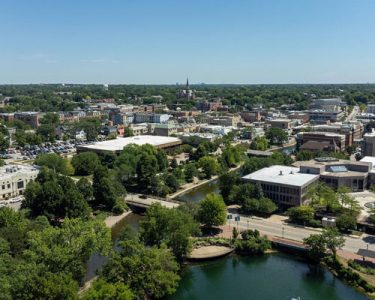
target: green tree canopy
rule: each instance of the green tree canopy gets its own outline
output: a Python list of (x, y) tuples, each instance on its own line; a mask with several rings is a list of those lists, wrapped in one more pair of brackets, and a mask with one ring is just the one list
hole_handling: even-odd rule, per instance
[(205, 199), (200, 203), (200, 207), (198, 215), (200, 222), (209, 227), (213, 226), (217, 226), (225, 224), (226, 218), (226, 207), (222, 197), (219, 195), (211, 193), (207, 195)]
[(154, 298), (159, 299), (172, 294), (176, 291), (180, 278), (178, 274), (179, 267), (172, 254), (166, 247), (156, 248), (158, 247), (146, 247), (140, 243), (133, 240), (128, 240), (120, 242), (121, 251), (113, 254), (103, 269), (102, 274), (103, 278), (108, 282), (114, 284), (119, 283), (123, 283), (127, 284), (138, 298)]
[(100, 160), (97, 154), (93, 152), (84, 152), (74, 156), (72, 160), (72, 164), (75, 170), (75, 174), (78, 175), (92, 175), (94, 172), (95, 168), (101, 164)]

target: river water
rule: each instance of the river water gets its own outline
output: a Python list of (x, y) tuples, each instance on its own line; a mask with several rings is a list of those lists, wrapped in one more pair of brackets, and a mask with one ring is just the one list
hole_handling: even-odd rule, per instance
[(212, 181), (207, 184), (202, 185), (184, 194), (180, 195), (177, 199), (178, 200), (186, 202), (193, 202), (198, 203), (203, 200), (206, 196), (207, 194), (212, 193), (219, 193), (219, 191), (218, 180), (213, 180), (215, 181)]
[(176, 293), (167, 300), (193, 300), (198, 299), (211, 300), (235, 300), (240, 299), (263, 300), (283, 299), (288, 300), (300, 297), (301, 300), (337, 300), (345, 299), (356, 300), (368, 298), (336, 278), (328, 271), (323, 269), (313, 271), (304, 261), (287, 254), (272, 254), (259, 257), (246, 257), (234, 256), (187, 267), (182, 275), (182, 279)]
[[(210, 300), (228, 299), (233, 300), (241, 299), (263, 300), (283, 299), (287, 300), (300, 297), (301, 300), (337, 300), (341, 299), (360, 300), (368, 298), (342, 282), (325, 269), (312, 270), (306, 262), (291, 255), (277, 253), (258, 257), (243, 257), (235, 255), (220, 259), (203, 263), (190, 265), (186, 267), (182, 274), (182, 278), (175, 294), (166, 299), (171, 300), (195, 300), (199, 299)], [(179, 200), (186, 201), (200, 202), (208, 193), (219, 193), (217, 180), (206, 185), (201, 186), (179, 197)], [(112, 229), (112, 238), (116, 248), (116, 240), (126, 224), (138, 230), (142, 216), (135, 214), (130, 214)], [(89, 279), (95, 276), (95, 272), (107, 259), (96, 254), (90, 261), (85, 279)]]

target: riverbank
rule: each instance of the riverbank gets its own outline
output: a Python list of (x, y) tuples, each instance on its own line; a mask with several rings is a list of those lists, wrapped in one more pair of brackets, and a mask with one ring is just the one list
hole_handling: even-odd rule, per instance
[(188, 257), (189, 260), (207, 260), (222, 257), (227, 255), (233, 252), (234, 248), (229, 247), (225, 246), (219, 246), (212, 245), (208, 246), (205, 246), (194, 249), (192, 251)]
[[(196, 182), (188, 183), (182, 186), (182, 189), (172, 194), (168, 195), (168, 197), (166, 198), (173, 199), (174, 199), (187, 193), (206, 184), (208, 184), (218, 179), (220, 175), (216, 175), (208, 179), (203, 180)], [(240, 169), (242, 165), (242, 163), (237, 166), (228, 170), (228, 172), (232, 172)]]
[(126, 211), (119, 215), (112, 215), (105, 218), (104, 222), (107, 227), (110, 228), (114, 227), (117, 224), (130, 214), (133, 212), (130, 210), (128, 211)]

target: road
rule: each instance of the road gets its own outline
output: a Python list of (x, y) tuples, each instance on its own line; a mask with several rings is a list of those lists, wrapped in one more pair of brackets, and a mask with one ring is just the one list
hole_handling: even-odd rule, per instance
[[(267, 235), (271, 235), (277, 237), (281, 237), (293, 240), (302, 242), (304, 238), (309, 236), (312, 234), (318, 234), (322, 229), (310, 229), (299, 226), (287, 224), (287, 223), (276, 222), (265, 219), (256, 218), (252, 218), (241, 216), (241, 219), (238, 223), (238, 227), (244, 229), (256, 229), (260, 231), (260, 233)], [(375, 236), (364, 234), (358, 238), (349, 236), (345, 236), (346, 241), (343, 250), (353, 253), (357, 253), (358, 249), (366, 249), (368, 244), (368, 249), (375, 251)], [(236, 223), (233, 219), (226, 223), (231, 226), (237, 226), (237, 221)]]
[(359, 111), (359, 107), (358, 106), (354, 106), (352, 112), (347, 116), (346, 121), (350, 121), (354, 120)]

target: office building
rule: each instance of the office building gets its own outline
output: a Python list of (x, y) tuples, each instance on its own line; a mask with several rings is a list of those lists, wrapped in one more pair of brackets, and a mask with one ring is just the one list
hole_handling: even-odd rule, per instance
[(264, 195), (272, 200), (276, 203), (283, 206), (297, 206), (302, 205), (306, 198), (307, 191), (310, 185), (319, 180), (319, 175), (311, 174), (301, 173), (299, 168), (287, 166), (275, 165), (270, 167), (264, 168), (242, 177), (243, 180), (257, 184), (258, 183), (261, 185)]

